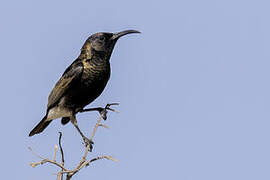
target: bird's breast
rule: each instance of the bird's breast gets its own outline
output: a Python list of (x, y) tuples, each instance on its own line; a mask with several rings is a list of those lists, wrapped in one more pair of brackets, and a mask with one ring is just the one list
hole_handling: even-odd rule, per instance
[(82, 76), (82, 83), (87, 85), (92, 86), (98, 83), (99, 84), (107, 83), (108, 80), (110, 76), (110, 65), (107, 63), (106, 62), (96, 63), (90, 61), (90, 62), (85, 60), (84, 62), (83, 60), (83, 66), (84, 68)]
[(82, 108), (96, 99), (103, 91), (109, 79), (110, 75), (110, 66), (109, 66), (105, 64), (95, 64), (84, 61), (83, 64), (84, 69), (82, 74), (81, 79), (75, 86), (74, 84), (73, 90), (68, 93), (67, 93), (65, 101), (65, 106), (77, 108)]

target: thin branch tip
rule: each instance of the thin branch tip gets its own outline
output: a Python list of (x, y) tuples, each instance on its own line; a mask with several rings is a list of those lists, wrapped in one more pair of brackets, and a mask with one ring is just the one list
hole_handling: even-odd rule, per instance
[(57, 149), (58, 151), (58, 146), (55, 144), (54, 148), (53, 161), (55, 161), (56, 157)]

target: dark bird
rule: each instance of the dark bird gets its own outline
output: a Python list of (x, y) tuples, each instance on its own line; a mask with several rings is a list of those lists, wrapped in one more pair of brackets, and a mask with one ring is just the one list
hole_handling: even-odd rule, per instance
[(79, 56), (65, 71), (49, 95), (46, 114), (43, 118), (34, 128), (29, 135), (30, 136), (40, 133), (55, 119), (62, 118), (62, 125), (67, 124), (70, 120), (79, 132), (86, 144), (92, 144), (89, 139), (86, 138), (80, 130), (77, 124), (76, 115), (78, 112), (82, 111), (84, 107), (95, 100), (103, 91), (110, 77), (110, 58), (115, 45), (119, 38), (125, 35), (133, 33), (140, 33), (139, 31), (133, 30), (127, 30), (116, 33), (109, 33), (101, 32), (91, 35), (85, 42), (81, 49), (81, 52)]

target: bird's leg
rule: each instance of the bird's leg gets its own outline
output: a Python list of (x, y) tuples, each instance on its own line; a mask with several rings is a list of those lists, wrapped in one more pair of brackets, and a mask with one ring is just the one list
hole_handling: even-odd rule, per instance
[(115, 112), (119, 112), (117, 110), (110, 108), (110, 106), (115, 105), (119, 105), (119, 103), (109, 103), (111, 104), (107, 104), (104, 108), (102, 107), (93, 108), (83, 109), (79, 111), (79, 112), (83, 113), (81, 112), (97, 111), (98, 111), (104, 120), (108, 119), (107, 118), (107, 114), (108, 110)]
[(84, 143), (87, 148), (88, 145), (91, 147), (89, 148), (90, 152), (91, 152), (93, 148), (93, 144), (94, 144), (92, 140), (88, 139), (81, 131), (78, 126), (77, 121), (75, 115), (73, 115), (70, 119), (72, 123), (77, 130), (79, 132), (83, 139)]

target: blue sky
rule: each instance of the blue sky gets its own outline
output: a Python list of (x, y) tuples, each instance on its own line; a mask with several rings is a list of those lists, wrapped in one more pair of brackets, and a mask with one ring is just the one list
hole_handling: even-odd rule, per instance
[[(1, 159), (2, 179), (55, 179), (56, 167), (49, 165), (31, 168), (29, 163), (39, 160), (28, 151), (27, 146), (45, 157), (52, 157), (54, 144), (58, 141), (58, 131), (62, 131), (67, 167), (73, 168), (81, 156), (83, 148), (80, 136), (72, 125), (62, 126), (57, 119), (42, 134), (29, 138), (28, 133), (40, 120), (46, 111), (47, 97), (54, 85), (68, 65), (78, 56), (81, 46), (89, 35), (101, 31), (115, 32), (127, 29), (141, 30), (142, 34), (129, 35), (119, 40), (111, 58), (112, 76), (104, 92), (90, 107), (100, 106), (110, 102), (120, 102), (120, 114), (110, 114), (106, 123), (111, 129), (99, 129), (95, 140), (94, 151), (89, 158), (104, 154), (108, 154), (120, 160), (118, 163), (103, 160), (96, 162), (72, 178), (77, 179), (145, 179), (222, 180), (256, 179), (265, 180), (270, 178), (270, 130), (270, 93), (269, 76), (270, 42), (269, 1), (232, 0), (220, 1), (210, 0), (172, 1), (126, 1), (122, 0), (108, 1), (30, 1), (32, 0), (0, 2), (0, 19), (2, 24), (0, 29), (1, 67), (1, 116), (2, 122), (0, 134), (2, 138)], [(89, 134), (98, 116), (97, 112), (78, 115), (79, 125), (85, 133)]]

